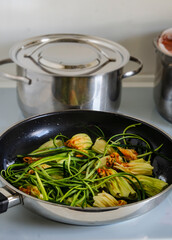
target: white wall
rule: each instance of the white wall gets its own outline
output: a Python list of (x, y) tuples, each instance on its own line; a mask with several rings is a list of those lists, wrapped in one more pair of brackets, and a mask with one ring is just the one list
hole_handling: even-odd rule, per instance
[(39, 35), (53, 33), (78, 33), (94, 35), (110, 39), (120, 43), (128, 49), (131, 55), (138, 57), (144, 62), (144, 68), (141, 74), (152, 74), (154, 71), (155, 56), (152, 41), (162, 30), (172, 27), (172, 0), (165, 0), (161, 1), (157, 0), (78, 0), (0, 0), (0, 59), (8, 57), (8, 53), (11, 46), (15, 43), (24, 39)]

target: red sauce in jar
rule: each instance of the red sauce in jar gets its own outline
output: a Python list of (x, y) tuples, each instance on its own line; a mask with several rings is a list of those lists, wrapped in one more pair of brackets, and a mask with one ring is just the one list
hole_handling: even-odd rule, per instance
[(167, 34), (169, 33), (162, 35), (161, 40), (161, 42), (164, 46), (169, 52), (172, 52), (172, 34)]

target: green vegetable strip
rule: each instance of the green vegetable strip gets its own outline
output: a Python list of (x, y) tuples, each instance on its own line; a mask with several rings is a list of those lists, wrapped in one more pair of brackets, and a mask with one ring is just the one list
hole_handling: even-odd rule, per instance
[(71, 206), (75, 206), (77, 200), (81, 192), (81, 190), (77, 192), (74, 196), (72, 201)]
[(43, 195), (43, 199), (48, 201), (48, 196), (43, 185), (41, 180), (37, 172), (35, 172), (38, 183), (40, 187), (41, 191)]
[[(141, 123), (136, 123), (138, 124), (133, 124), (126, 127), (123, 132), (123, 135), (125, 135), (128, 130), (129, 129), (143, 124)], [(125, 139), (124, 138), (124, 143), (127, 144)]]
[(64, 195), (63, 196), (60, 201), (61, 202), (63, 202), (65, 198), (69, 197), (71, 195), (76, 192), (77, 192), (77, 190), (78, 186), (76, 186), (72, 188)]
[[(149, 144), (146, 140), (141, 137), (137, 135), (133, 134), (127, 135), (126, 133), (126, 135), (121, 137), (122, 138), (117, 139), (115, 142), (112, 143), (116, 144), (121, 140), (130, 139), (128, 138), (133, 139), (138, 139), (143, 141), (144, 142), (145, 142), (149, 149), (151, 149)], [(119, 137), (121, 134), (118, 134)], [(115, 135), (114, 137), (116, 137)]]
[(31, 163), (28, 167), (28, 170), (30, 168), (34, 168), (38, 166), (39, 165), (53, 161), (59, 162), (60, 161), (65, 159), (63, 157), (59, 157), (56, 155), (57, 156), (46, 157), (36, 161), (36, 162)]
[[(117, 134), (113, 136), (108, 140), (105, 148), (104, 155), (105, 156), (107, 152), (107, 148), (109, 144), (112, 145), (110, 144), (118, 145), (122, 139), (124, 141), (127, 139), (137, 139), (141, 140), (146, 143), (148, 149), (152, 149), (151, 148), (149, 144), (146, 140), (139, 136), (138, 135), (129, 133), (130, 134), (120, 133), (122, 134)], [(116, 141), (112, 141), (114, 138), (118, 138)]]
[(64, 138), (69, 139), (67, 137), (61, 134), (59, 134), (53, 139), (53, 143), (55, 147), (58, 147), (56, 143), (56, 139), (58, 139), (58, 138), (62, 139), (63, 143), (64, 141), (63, 140)]
[(149, 155), (158, 151), (163, 145), (162, 143), (161, 145), (154, 150), (143, 154), (138, 155), (138, 156), (136, 157), (141, 158), (145, 156)]
[(85, 183), (85, 184), (88, 188), (92, 194), (92, 196), (95, 196), (94, 192), (90, 185), (85, 181), (82, 182)]
[(68, 160), (67, 165), (69, 174), (72, 175), (73, 175), (70, 168), (71, 158), (71, 154), (69, 152), (68, 156)]

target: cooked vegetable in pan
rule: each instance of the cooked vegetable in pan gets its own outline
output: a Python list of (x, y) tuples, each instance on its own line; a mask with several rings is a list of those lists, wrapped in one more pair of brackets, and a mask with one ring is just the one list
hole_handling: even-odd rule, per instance
[(134, 124), (125, 128), (123, 132), (112, 136), (108, 140), (100, 128), (95, 126), (95, 139), (91, 138), (87, 133), (78, 133), (70, 138), (61, 134), (59, 134), (28, 154), (22, 155), (18, 155), (16, 163), (9, 166), (6, 170), (2, 170), (1, 175), (14, 186), (25, 193), (40, 199), (56, 203), (78, 207), (108, 207), (117, 206), (139, 201), (157, 194), (167, 187), (167, 183), (153, 176), (153, 167), (151, 164), (152, 158), (160, 152), (162, 145), (154, 149), (147, 140), (136, 134), (129, 133), (129, 130), (140, 124)]

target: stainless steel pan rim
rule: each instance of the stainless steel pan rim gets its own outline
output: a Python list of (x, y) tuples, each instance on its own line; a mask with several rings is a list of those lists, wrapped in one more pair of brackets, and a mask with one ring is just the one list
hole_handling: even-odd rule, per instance
[[(16, 204), (23, 203), (24, 207), (34, 210), (32, 211), (52, 220), (63, 222), (71, 224), (82, 225), (103, 225), (126, 220), (134, 217), (139, 216), (157, 206), (160, 202), (166, 198), (172, 189), (172, 185), (170, 185), (164, 190), (160, 193), (152, 197), (134, 203), (130, 203), (126, 205), (122, 206), (103, 208), (84, 208), (74, 207), (53, 203), (42, 200), (36, 198), (26, 194), (17, 189), (10, 184), (2, 177), (0, 177), (5, 189), (9, 190), (9, 192), (11, 188), (12, 195), (10, 195), (12, 201), (14, 195)], [(171, 143), (172, 138), (166, 133), (155, 126), (137, 118), (122, 114), (119, 113), (98, 111), (92, 110), (64, 110), (66, 111), (55, 112), (51, 112), (39, 115), (37, 115), (28, 118), (15, 124), (11, 127), (6, 130), (0, 137), (0, 141), (6, 133), (9, 133), (11, 129), (21, 126), (22, 123), (27, 123), (33, 120), (37, 122), (38, 119), (45, 119), (46, 116), (48, 120), (45, 124), (50, 123), (49, 121), (51, 117), (57, 119), (57, 116), (70, 116), (67, 114), (89, 114), (93, 117), (93, 114), (104, 114), (106, 119), (108, 114), (110, 118), (116, 119), (123, 118), (128, 121), (141, 122), (147, 129), (151, 128), (165, 138)], [(97, 214), (105, 214), (105, 218), (101, 219)], [(13, 204), (8, 205), (15, 206), (14, 202)], [(40, 120), (40, 125), (42, 121)], [(31, 202), (31, 204), (27, 203)], [(34, 207), (31, 205), (35, 205)]]

